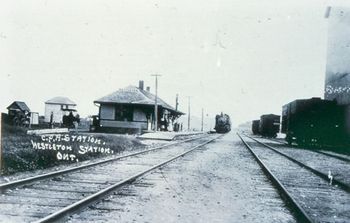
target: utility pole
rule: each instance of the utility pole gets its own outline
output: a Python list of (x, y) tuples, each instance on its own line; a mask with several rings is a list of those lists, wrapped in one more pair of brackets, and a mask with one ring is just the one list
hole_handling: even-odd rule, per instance
[(204, 114), (204, 111), (202, 107), (201, 121), (201, 130), (203, 133), (203, 128), (204, 116), (203, 118)]
[(190, 114), (191, 116), (190, 111), (190, 100), (191, 96), (188, 96), (188, 131), (190, 131)]
[(157, 131), (158, 121), (158, 107), (157, 103), (158, 99), (158, 92), (157, 94), (158, 88), (158, 76), (162, 76), (158, 74), (153, 74), (150, 76), (155, 76), (155, 106), (154, 110), (155, 122), (154, 130), (155, 132)]
[[(207, 112), (206, 117), (208, 121), (209, 114)], [(210, 126), (209, 131), (211, 131), (211, 121), (209, 121)]]

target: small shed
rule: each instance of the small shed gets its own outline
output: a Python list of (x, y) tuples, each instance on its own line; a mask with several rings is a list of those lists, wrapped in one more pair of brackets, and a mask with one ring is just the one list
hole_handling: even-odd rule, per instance
[(36, 112), (31, 112), (29, 108), (26, 104), (25, 102), (19, 101), (14, 101), (12, 104), (7, 107), (9, 120), (12, 124), (21, 126), (23, 125), (27, 125), (31, 124), (36, 125), (38, 124), (38, 113)]
[(30, 109), (29, 108), (26, 104), (25, 102), (19, 101), (14, 101), (12, 104), (7, 107), (8, 111), (8, 115), (11, 116), (16, 113), (19, 112), (26, 113), (30, 113)]
[[(155, 100), (155, 95), (150, 92), (148, 87), (146, 91), (143, 88), (143, 81), (140, 80), (139, 87), (134, 86), (130, 86), (118, 90), (93, 102), (99, 107), (99, 110), (97, 128), (102, 131), (108, 131), (124, 133), (140, 133), (145, 130), (151, 130), (154, 128), (155, 120), (154, 116)], [(184, 114), (174, 108), (158, 97), (157, 96), (158, 118), (158, 124), (157, 129), (164, 130), (168, 130), (169, 125), (174, 124), (174, 121), (179, 117)]]
[(55, 97), (45, 102), (45, 122), (50, 123), (63, 123), (63, 116), (65, 115), (69, 115), (72, 111), (73, 115), (76, 115), (77, 109), (76, 111), (76, 106), (77, 106), (75, 102), (66, 97), (58, 96), (60, 97)]

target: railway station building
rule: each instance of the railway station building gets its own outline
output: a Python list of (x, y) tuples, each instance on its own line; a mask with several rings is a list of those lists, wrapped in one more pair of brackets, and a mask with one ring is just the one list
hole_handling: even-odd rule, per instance
[[(149, 130), (150, 131), (154, 129), (155, 121), (154, 115), (155, 103), (155, 95), (150, 92), (150, 88), (144, 89), (144, 82), (140, 81), (138, 87), (134, 86), (130, 86), (118, 90), (93, 102), (94, 104), (99, 107), (99, 112), (97, 117), (95, 117), (94, 124), (96, 128), (96, 131), (107, 132), (138, 134)], [(173, 107), (160, 98), (158, 97), (157, 101), (158, 109), (158, 119), (157, 130), (167, 131), (172, 130), (174, 125), (179, 117), (184, 114)]]

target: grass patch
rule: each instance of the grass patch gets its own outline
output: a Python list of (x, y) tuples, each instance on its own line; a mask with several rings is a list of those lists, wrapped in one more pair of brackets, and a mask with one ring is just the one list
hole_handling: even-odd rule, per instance
[[(144, 145), (137, 139), (131, 136), (97, 133), (77, 133), (61, 134), (60, 138), (69, 137), (71, 141), (48, 141), (48, 135), (44, 137), (45, 141), (41, 136), (33, 136), (25, 134), (28, 129), (21, 127), (16, 127), (5, 124), (2, 124), (2, 138), (3, 164), (2, 174), (7, 175), (17, 172), (38, 169), (42, 169), (62, 164), (73, 163), (118, 153), (127, 150), (144, 147)], [(70, 151), (66, 150), (65, 151), (49, 149), (48, 148), (44, 149), (33, 148), (33, 143), (39, 143), (39, 147), (44, 143), (53, 146), (53, 144), (72, 148)], [(75, 160), (66, 160), (58, 159), (58, 152), (62, 154), (70, 154), (75, 156)], [(97, 144), (92, 142), (72, 141), (73, 138), (76, 139), (79, 137), (89, 139), (99, 140), (100, 144)], [(105, 148), (103, 149), (109, 148), (111, 152), (109, 153), (97, 152), (93, 151), (95, 147)], [(92, 149), (83, 154), (79, 153), (80, 147)]]

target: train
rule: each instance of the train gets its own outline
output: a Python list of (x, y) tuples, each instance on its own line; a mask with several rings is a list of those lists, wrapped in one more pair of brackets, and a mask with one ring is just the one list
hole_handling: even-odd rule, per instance
[(319, 98), (312, 98), (310, 99), (303, 99), (295, 100), (287, 104), (282, 107), (282, 119), (281, 132), (286, 134), (286, 141), (290, 144), (295, 143), (300, 146), (319, 147), (327, 146), (330, 147), (335, 147), (350, 146), (350, 125), (349, 118), (350, 110), (348, 105), (340, 105), (334, 100), (326, 100)]
[(350, 147), (350, 105), (340, 105), (334, 100), (327, 100), (316, 97), (308, 99), (298, 99), (290, 102), (282, 106), (282, 112), (281, 116), (275, 115), (274, 114), (262, 115), (259, 120), (252, 120), (252, 133), (255, 135), (260, 135), (266, 137), (275, 137), (279, 131), (285, 134), (285, 139), (288, 144), (308, 147), (313, 148), (317, 147), (338, 148)]
[(217, 133), (227, 133), (231, 131), (231, 121), (229, 115), (221, 113), (221, 114), (216, 115), (215, 120), (215, 125), (214, 129), (215, 129)]
[(252, 132), (254, 135), (258, 135), (259, 134), (259, 130), (260, 120), (253, 120), (252, 123)]
[(277, 137), (277, 133), (279, 132), (280, 128), (280, 117), (279, 115), (271, 114), (265, 114), (259, 117), (261, 118), (258, 120), (253, 120), (252, 123), (252, 131), (254, 135), (260, 135), (264, 137), (273, 138)]

